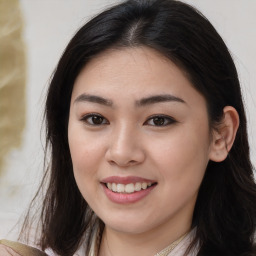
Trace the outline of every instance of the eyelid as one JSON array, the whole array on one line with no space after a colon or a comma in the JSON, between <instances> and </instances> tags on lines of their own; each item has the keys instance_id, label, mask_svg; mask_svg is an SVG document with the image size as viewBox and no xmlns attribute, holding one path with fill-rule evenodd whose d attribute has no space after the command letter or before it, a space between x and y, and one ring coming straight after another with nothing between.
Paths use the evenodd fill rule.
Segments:
<instances>
[{"instance_id":1,"label":"eyelid","mask_svg":"<svg viewBox=\"0 0 256 256\"><path fill-rule=\"evenodd\" d=\"M90 113L83 115L80 119L80 121L84 122L86 125L93 126L100 126L104 125L109 124L109 121L102 115L98 113ZM100 124L95 124L88 122L88 120L90 117L94 117L95 116L100 117L106 121Z\"/></svg>"},{"instance_id":2,"label":"eyelid","mask_svg":"<svg viewBox=\"0 0 256 256\"><path fill-rule=\"evenodd\" d=\"M164 127L172 124L177 123L177 120L176 120L172 117L168 115L160 114L154 114L147 118L147 120L142 124L145 125L146 125L158 127ZM86 125L93 126L100 126L108 124L110 124L108 120L102 115L98 113L90 113L83 115L80 119L80 121L84 122ZM167 119L167 123L160 125L153 124L149 124L149 121L154 119L155 118L161 118L165 119L165 122ZM99 124L96 124L88 121L88 119L95 116L103 119L103 122Z\"/></svg>"},{"instance_id":3,"label":"eyelid","mask_svg":"<svg viewBox=\"0 0 256 256\"><path fill-rule=\"evenodd\" d=\"M143 124L144 125L148 125L158 127L164 127L172 124L177 123L177 120L170 116L162 114L155 114L149 117L148 118ZM155 118L163 118L167 120L169 120L167 124L159 125L160 126L156 125L146 124L151 120Z\"/></svg>"}]
</instances>

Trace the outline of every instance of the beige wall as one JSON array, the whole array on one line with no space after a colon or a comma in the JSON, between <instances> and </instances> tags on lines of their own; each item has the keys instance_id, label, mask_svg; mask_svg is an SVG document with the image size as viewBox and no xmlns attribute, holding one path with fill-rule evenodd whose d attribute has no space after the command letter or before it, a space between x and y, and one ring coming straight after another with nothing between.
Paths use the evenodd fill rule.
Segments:
<instances>
[{"instance_id":1,"label":"beige wall","mask_svg":"<svg viewBox=\"0 0 256 256\"><path fill-rule=\"evenodd\" d=\"M65 46L78 27L82 25L87 19L107 5L118 1L90 0L20 0L21 7L24 17L24 40L26 45L27 63L26 107L26 127L23 134L21 146L12 150L6 158L6 165L0 179L0 237L16 238L15 232L7 235L8 230L26 208L29 201L38 184L42 171L43 157L40 134L44 97L50 76ZM256 1L252 0L195 0L185 1L192 3L202 11L216 27L228 45L235 59L239 71L249 118L249 135L252 149L252 157L254 165L256 165L256 117L255 113L256 107L256 67L255 63L256 55L256 20L255 16L256 10Z\"/></svg>"},{"instance_id":2,"label":"beige wall","mask_svg":"<svg viewBox=\"0 0 256 256\"><path fill-rule=\"evenodd\" d=\"M0 23L0 139L0 175L3 174L4 165L6 156L13 148L21 146L22 134L25 124L25 92L26 78L25 45L23 41L23 21L18 0L14 0L8 1L0 0L0 16L1 14Z\"/></svg>"}]
</instances>

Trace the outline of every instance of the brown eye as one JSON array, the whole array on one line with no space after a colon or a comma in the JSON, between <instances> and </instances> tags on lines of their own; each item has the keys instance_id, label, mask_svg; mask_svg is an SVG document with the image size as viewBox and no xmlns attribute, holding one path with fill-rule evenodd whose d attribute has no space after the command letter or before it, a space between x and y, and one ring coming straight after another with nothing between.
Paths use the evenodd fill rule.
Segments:
<instances>
[{"instance_id":1,"label":"brown eye","mask_svg":"<svg viewBox=\"0 0 256 256\"><path fill-rule=\"evenodd\" d=\"M176 122L177 121L173 119L173 118L169 116L157 115L158 116L154 116L148 119L145 123L146 124L152 126L166 126L172 124Z\"/></svg>"},{"instance_id":2,"label":"brown eye","mask_svg":"<svg viewBox=\"0 0 256 256\"><path fill-rule=\"evenodd\" d=\"M95 126L99 126L104 124L108 124L108 121L102 116L98 114L90 114L85 116L81 119L84 123L85 122L90 125Z\"/></svg>"},{"instance_id":3,"label":"brown eye","mask_svg":"<svg viewBox=\"0 0 256 256\"><path fill-rule=\"evenodd\" d=\"M166 124L165 123L165 118L161 117L156 117L152 119L152 120L154 124L154 125L159 126Z\"/></svg>"},{"instance_id":4,"label":"brown eye","mask_svg":"<svg viewBox=\"0 0 256 256\"><path fill-rule=\"evenodd\" d=\"M102 124L104 119L100 116L92 116L91 119L92 119L92 123L98 125Z\"/></svg>"}]
</instances>

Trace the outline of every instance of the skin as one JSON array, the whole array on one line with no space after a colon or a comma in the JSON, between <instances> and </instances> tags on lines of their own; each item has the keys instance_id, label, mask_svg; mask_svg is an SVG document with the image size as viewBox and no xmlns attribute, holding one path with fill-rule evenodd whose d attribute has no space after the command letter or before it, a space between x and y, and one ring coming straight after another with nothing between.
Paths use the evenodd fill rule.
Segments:
<instances>
[{"instance_id":1,"label":"skin","mask_svg":"<svg viewBox=\"0 0 256 256\"><path fill-rule=\"evenodd\" d=\"M100 249L100 255L130 255L153 255L190 230L193 212L199 188L203 178L208 161L215 154L214 143L210 131L205 99L192 85L180 69L173 63L155 51L145 47L109 50L90 61L80 73L75 82L71 100L68 134L70 149L76 182L84 198L99 217L106 224ZM157 185L146 197L134 203L126 204L120 204L110 201L103 189L101 181L110 176L126 177L131 176L137 176L155 181ZM182 100L151 103L140 106L135 103L152 95L168 95L174 96ZM99 96L112 102L112 107L79 98L82 94ZM92 113L101 115L102 119L97 119L101 124L95 126L91 117L85 116ZM153 116L165 115L164 125L157 126Z\"/></svg>"}]
</instances>

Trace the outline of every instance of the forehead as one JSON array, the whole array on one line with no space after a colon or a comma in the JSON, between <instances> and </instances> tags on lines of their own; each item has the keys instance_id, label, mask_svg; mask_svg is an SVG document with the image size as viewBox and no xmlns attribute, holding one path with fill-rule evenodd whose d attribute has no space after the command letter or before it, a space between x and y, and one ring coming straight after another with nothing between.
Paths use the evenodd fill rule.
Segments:
<instances>
[{"instance_id":1,"label":"forehead","mask_svg":"<svg viewBox=\"0 0 256 256\"><path fill-rule=\"evenodd\" d=\"M167 70L170 71L182 73L180 69L176 67L176 65L167 58L160 53L151 48L145 47L134 47L132 48L126 48L110 49L98 55L91 60L86 65L78 77L78 79L82 72L86 72L87 75L93 73L97 70L99 78L102 76L106 77L107 76L112 77L112 79L123 77L131 79L133 78L137 80L144 76L157 78L157 75L164 74ZM134 77L135 73L138 76Z\"/></svg>"},{"instance_id":2,"label":"forehead","mask_svg":"<svg viewBox=\"0 0 256 256\"><path fill-rule=\"evenodd\" d=\"M193 99L200 98L201 101L204 101L203 96L195 89L182 70L171 61L156 51L146 47L137 47L133 48L112 49L104 52L93 59L82 69L75 82L72 96L73 98L78 96L82 93L98 94L108 97L106 98L128 96L137 100L148 95L162 94L167 93L171 94L180 98L188 98Z\"/></svg>"}]
</instances>

